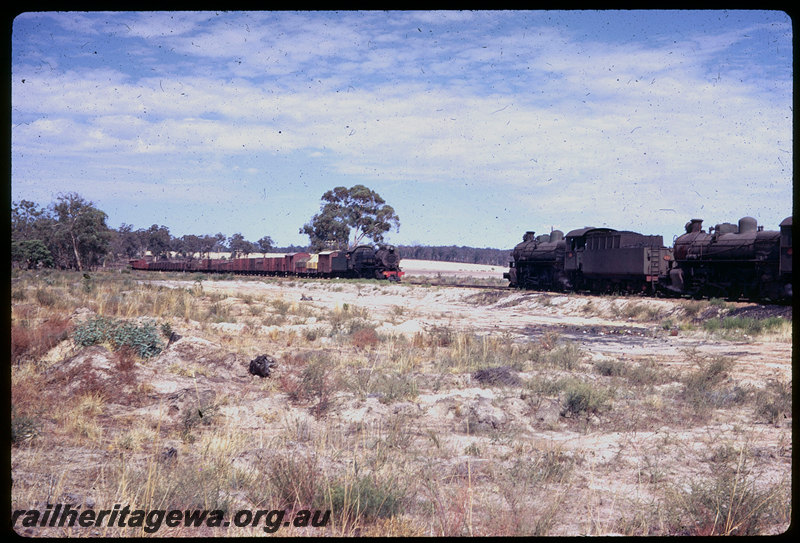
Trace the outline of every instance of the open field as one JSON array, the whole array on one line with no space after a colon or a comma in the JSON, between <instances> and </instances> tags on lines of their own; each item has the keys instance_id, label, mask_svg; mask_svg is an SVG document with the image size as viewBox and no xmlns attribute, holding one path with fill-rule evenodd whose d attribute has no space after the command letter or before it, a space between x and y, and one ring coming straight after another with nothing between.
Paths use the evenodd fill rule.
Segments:
<instances>
[{"instance_id":1,"label":"open field","mask_svg":"<svg viewBox=\"0 0 800 543\"><path fill-rule=\"evenodd\" d=\"M116 503L142 509L219 509L230 515L242 509L331 510L330 524L323 528L283 526L276 535L642 535L773 534L785 531L791 519L792 408L792 308L720 302L587 296L356 281L317 281L169 274L41 272L12 276L12 510L44 509L46 504L69 503L110 510ZM16 531L35 536L232 536L263 535L262 527L162 527L155 535L131 527L21 527ZM249 374L249 363L261 354L277 361L268 378ZM405 270L442 271L402 262Z\"/></svg>"},{"instance_id":2,"label":"open field","mask_svg":"<svg viewBox=\"0 0 800 543\"><path fill-rule=\"evenodd\" d=\"M403 259L399 264L409 278L452 277L468 277L484 279L496 279L498 283L507 285L508 281L502 279L503 272L509 271L507 267L490 265L473 264L450 262L444 262L421 260L415 260Z\"/></svg>"}]
</instances>

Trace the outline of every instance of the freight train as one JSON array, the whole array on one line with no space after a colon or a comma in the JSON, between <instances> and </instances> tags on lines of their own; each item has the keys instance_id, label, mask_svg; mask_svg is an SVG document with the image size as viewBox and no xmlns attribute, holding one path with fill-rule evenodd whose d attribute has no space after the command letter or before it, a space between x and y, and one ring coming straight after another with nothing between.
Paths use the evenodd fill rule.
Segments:
<instances>
[{"instance_id":1,"label":"freight train","mask_svg":"<svg viewBox=\"0 0 800 543\"><path fill-rule=\"evenodd\" d=\"M565 235L559 230L537 237L533 231L526 232L521 243L512 250L509 272L504 274L511 287L555 291L569 291L638 293L661 296L721 297L731 300L745 299L786 303L792 299L792 216L781 222L778 231L764 231L752 217L743 217L737 225L729 223L718 224L706 231L702 229L702 219L692 219L685 225L685 233L675 238L672 249L664 246L662 237L612 229L589 227L570 231Z\"/></svg>"},{"instance_id":2,"label":"freight train","mask_svg":"<svg viewBox=\"0 0 800 543\"><path fill-rule=\"evenodd\" d=\"M393 246L374 247L369 245L360 245L346 251L335 250L316 253L303 252L291 253L268 253L258 257L224 259L216 258L151 260L143 259L130 260L130 267L135 270L216 273L231 273L235 274L335 278L372 278L399 281L404 274L399 265L401 256Z\"/></svg>"}]
</instances>

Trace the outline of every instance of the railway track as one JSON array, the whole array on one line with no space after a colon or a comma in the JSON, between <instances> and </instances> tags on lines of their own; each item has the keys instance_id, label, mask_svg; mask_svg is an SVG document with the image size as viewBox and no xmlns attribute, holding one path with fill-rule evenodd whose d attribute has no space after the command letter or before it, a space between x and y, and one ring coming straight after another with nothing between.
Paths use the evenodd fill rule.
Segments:
<instances>
[{"instance_id":1,"label":"railway track","mask_svg":"<svg viewBox=\"0 0 800 543\"><path fill-rule=\"evenodd\" d=\"M516 290L507 286L485 285L462 283L442 283L430 281L415 281L403 280L402 282L405 284L421 286L437 286L442 287L465 288L491 290L504 290L511 291Z\"/></svg>"}]
</instances>

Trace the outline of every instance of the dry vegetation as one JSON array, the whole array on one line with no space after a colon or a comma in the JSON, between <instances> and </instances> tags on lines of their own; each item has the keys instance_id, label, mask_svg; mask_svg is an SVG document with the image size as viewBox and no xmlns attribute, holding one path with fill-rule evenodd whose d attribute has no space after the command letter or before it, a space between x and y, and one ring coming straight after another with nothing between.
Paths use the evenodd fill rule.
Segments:
<instances>
[{"instance_id":1,"label":"dry vegetation","mask_svg":"<svg viewBox=\"0 0 800 543\"><path fill-rule=\"evenodd\" d=\"M119 504L145 509L330 509L333 515L327 528L282 528L278 535L650 535L773 534L787 530L791 517L791 461L792 457L791 308L772 310L717 301L653 300L514 292L361 281L319 281L115 273L29 272L12 276L11 386L12 390L12 509L44 509L46 504L69 503L100 509ZM149 536L134 528L17 528L26 535ZM160 528L158 536L261 535L260 528ZM279 361L269 378L248 374L249 361L265 353Z\"/></svg>"}]
</instances>

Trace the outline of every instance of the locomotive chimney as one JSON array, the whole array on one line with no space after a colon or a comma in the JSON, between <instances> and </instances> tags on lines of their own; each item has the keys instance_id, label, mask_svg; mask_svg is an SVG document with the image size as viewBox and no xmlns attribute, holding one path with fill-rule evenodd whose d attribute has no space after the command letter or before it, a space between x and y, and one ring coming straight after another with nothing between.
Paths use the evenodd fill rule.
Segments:
<instances>
[{"instance_id":1,"label":"locomotive chimney","mask_svg":"<svg viewBox=\"0 0 800 543\"><path fill-rule=\"evenodd\" d=\"M533 231L526 231L524 235L523 236L523 242L527 242L533 240L534 238L535 232Z\"/></svg>"},{"instance_id":2,"label":"locomotive chimney","mask_svg":"<svg viewBox=\"0 0 800 543\"><path fill-rule=\"evenodd\" d=\"M692 219L685 225L686 233L691 233L700 232L702 227L703 219Z\"/></svg>"}]
</instances>

